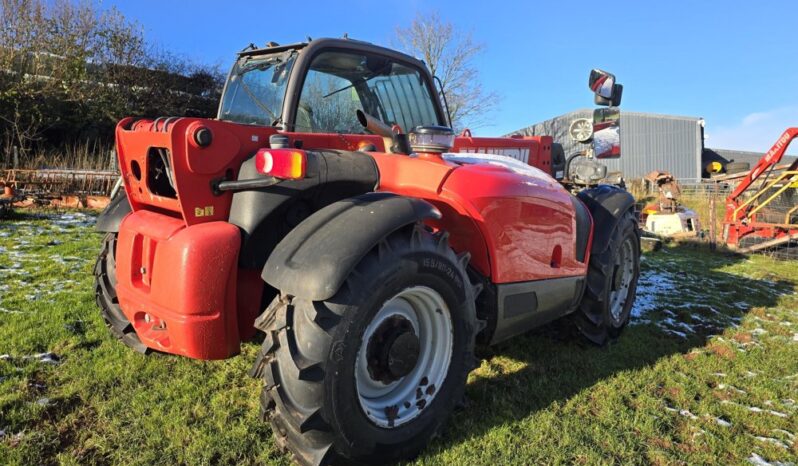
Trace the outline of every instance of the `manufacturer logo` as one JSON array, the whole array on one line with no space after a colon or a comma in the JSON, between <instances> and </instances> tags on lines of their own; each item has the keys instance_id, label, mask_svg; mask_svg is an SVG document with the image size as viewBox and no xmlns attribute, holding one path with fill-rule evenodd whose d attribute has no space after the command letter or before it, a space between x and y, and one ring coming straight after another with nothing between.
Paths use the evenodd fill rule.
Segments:
<instances>
[{"instance_id":1,"label":"manufacturer logo","mask_svg":"<svg viewBox=\"0 0 798 466\"><path fill-rule=\"evenodd\" d=\"M214 214L214 207L212 206L207 206L203 207L195 207L195 217L204 217L213 216Z\"/></svg>"}]
</instances>

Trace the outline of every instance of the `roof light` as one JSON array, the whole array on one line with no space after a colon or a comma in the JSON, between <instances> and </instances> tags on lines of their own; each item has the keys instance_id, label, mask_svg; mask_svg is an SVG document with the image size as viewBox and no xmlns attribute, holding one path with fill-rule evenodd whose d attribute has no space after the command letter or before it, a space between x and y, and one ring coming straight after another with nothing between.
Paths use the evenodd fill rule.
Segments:
<instances>
[{"instance_id":1,"label":"roof light","mask_svg":"<svg viewBox=\"0 0 798 466\"><path fill-rule=\"evenodd\" d=\"M290 149L260 149L256 154L256 168L259 173L281 179L295 180L304 178L306 173L307 156L305 152L301 150Z\"/></svg>"}]
</instances>

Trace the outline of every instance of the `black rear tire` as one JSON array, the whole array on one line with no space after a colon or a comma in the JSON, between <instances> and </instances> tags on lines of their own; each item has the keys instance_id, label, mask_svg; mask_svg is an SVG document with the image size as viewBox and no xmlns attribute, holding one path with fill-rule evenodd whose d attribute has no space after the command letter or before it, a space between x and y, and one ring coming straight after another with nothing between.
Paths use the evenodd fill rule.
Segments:
<instances>
[{"instance_id":1,"label":"black rear tire","mask_svg":"<svg viewBox=\"0 0 798 466\"><path fill-rule=\"evenodd\" d=\"M101 250L94 267L95 285L95 299L105 323L113 335L126 345L143 354L148 354L151 350L141 342L132 325L121 310L116 293L116 262L115 262L117 233L107 233L103 241Z\"/></svg>"},{"instance_id":2,"label":"black rear tire","mask_svg":"<svg viewBox=\"0 0 798 466\"><path fill-rule=\"evenodd\" d=\"M456 256L449 247L446 234L431 234L418 224L398 231L385 238L360 262L339 291L330 300L313 302L300 297L278 296L254 324L266 333L261 352L250 374L265 381L261 396L262 418L270 420L277 444L292 453L296 461L305 465L329 464L337 459L373 464L384 464L416 456L443 425L454 407L463 400L467 374L475 367L474 344L477 326L474 298L476 288L472 286L466 273L467 256ZM378 426L365 411L359 397L356 367L367 328L389 299L413 287L424 287L434 290L445 302L452 326L451 359L442 383L412 417L399 425Z\"/></svg>"},{"instance_id":3,"label":"black rear tire","mask_svg":"<svg viewBox=\"0 0 798 466\"><path fill-rule=\"evenodd\" d=\"M640 253L640 232L633 212L629 210L621 218L615 227L608 245L603 252L591 254L588 271L585 293L574 315L576 326L587 339L600 346L616 339L629 321L635 298L636 288L639 275ZM628 255L631 262L631 275L627 281L621 276L622 268L617 264ZM612 294L625 292L623 303L613 307Z\"/></svg>"}]
</instances>

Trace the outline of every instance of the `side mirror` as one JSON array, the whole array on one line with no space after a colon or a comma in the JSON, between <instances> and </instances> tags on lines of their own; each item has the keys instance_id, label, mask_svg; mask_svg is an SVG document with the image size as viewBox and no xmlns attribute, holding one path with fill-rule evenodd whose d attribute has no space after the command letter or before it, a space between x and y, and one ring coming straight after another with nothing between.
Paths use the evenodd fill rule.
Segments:
<instances>
[{"instance_id":1,"label":"side mirror","mask_svg":"<svg viewBox=\"0 0 798 466\"><path fill-rule=\"evenodd\" d=\"M594 157L598 159L611 159L621 157L620 144L620 110L616 107L596 108L593 113L593 137L592 144Z\"/></svg>"},{"instance_id":2,"label":"side mirror","mask_svg":"<svg viewBox=\"0 0 798 466\"><path fill-rule=\"evenodd\" d=\"M589 87L595 95L595 105L612 106L620 106L623 87L617 83L615 75L598 69L594 69L590 71L589 82Z\"/></svg>"},{"instance_id":3,"label":"side mirror","mask_svg":"<svg viewBox=\"0 0 798 466\"><path fill-rule=\"evenodd\" d=\"M594 69L590 71L589 84L590 89L597 95L606 99L612 99L615 82L616 80L614 75L610 73L598 69Z\"/></svg>"}]
</instances>

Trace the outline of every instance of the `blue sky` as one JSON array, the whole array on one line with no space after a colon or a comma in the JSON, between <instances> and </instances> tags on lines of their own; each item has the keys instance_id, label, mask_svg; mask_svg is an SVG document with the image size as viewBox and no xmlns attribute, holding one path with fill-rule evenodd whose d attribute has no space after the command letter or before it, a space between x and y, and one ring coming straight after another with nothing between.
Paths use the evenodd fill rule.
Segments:
<instances>
[{"instance_id":1,"label":"blue sky","mask_svg":"<svg viewBox=\"0 0 798 466\"><path fill-rule=\"evenodd\" d=\"M195 0L191 2L140 0L134 1L103 1L102 6L114 6L143 26L147 38L159 46L195 61L227 67L235 52L252 42L262 45L269 40L284 43L300 41L307 37L338 37L347 32L350 37L390 46L397 26L408 24L417 13L435 11L487 48L476 60L484 87L497 93L501 100L491 117L493 124L474 132L485 135L499 135L578 108L592 107L592 97L586 85L588 71L595 66L614 72L625 86L623 109L637 111L705 117L708 147L766 151L787 126L798 126L798 33L793 29L798 11L798 1L733 1L699 0L587 2L485 1L318 1L288 2Z\"/></svg>"}]
</instances>

